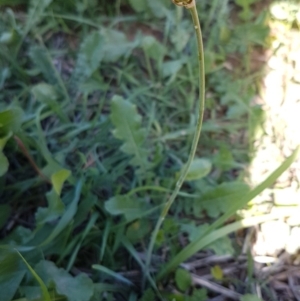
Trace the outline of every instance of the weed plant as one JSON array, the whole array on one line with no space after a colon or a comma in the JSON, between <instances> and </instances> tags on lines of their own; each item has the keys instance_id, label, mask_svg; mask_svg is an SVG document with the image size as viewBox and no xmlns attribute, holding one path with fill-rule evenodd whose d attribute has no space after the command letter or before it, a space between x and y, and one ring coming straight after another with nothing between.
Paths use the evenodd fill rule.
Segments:
<instances>
[{"instance_id":1,"label":"weed plant","mask_svg":"<svg viewBox=\"0 0 300 301\"><path fill-rule=\"evenodd\" d=\"M193 24L185 9L166 0L95 1L21 0L0 0L0 221L0 281L1 301L54 300L84 301L121 300L207 300L207 292L192 285L190 273L178 266L204 250L218 254L239 254L227 235L237 230L276 217L272 214L243 219L236 212L273 183L293 162L297 151L257 187L250 187L243 180L250 157L252 135L259 124L262 108L251 105L261 73L252 71L249 64L253 48L266 46L268 33L265 23L267 13L254 14L250 1L198 1L197 5L203 31L205 50L203 55L196 8L192 5ZM206 93L206 106L200 144L197 148L202 120L204 93ZM239 11L236 20L231 20L232 10ZM200 88L196 76L200 59ZM175 2L184 6L195 2ZM200 94L201 105L196 103ZM176 287L176 293L170 293Z\"/></svg>"}]
</instances>

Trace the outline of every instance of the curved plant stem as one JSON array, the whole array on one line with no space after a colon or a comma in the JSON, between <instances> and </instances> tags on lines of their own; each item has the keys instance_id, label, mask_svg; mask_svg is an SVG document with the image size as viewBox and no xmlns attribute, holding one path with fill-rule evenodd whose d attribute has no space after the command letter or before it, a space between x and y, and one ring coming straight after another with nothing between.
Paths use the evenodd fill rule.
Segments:
<instances>
[{"instance_id":1,"label":"curved plant stem","mask_svg":"<svg viewBox=\"0 0 300 301\"><path fill-rule=\"evenodd\" d=\"M201 29L195 2L193 2L193 5L186 6L191 13L192 18L194 27L196 31L199 65L199 73L200 89L199 93L198 116L196 130L194 135L192 144L188 160L184 167L173 191L173 192L166 203L161 213L151 237L150 243L147 251L146 262L145 269L146 267L146 275L148 274L153 250L156 239L160 228L163 223L166 216L175 199L176 198L185 179L196 152L197 146L200 136L202 126L204 109L205 97L205 79L204 60L204 56L203 43Z\"/></svg>"}]
</instances>

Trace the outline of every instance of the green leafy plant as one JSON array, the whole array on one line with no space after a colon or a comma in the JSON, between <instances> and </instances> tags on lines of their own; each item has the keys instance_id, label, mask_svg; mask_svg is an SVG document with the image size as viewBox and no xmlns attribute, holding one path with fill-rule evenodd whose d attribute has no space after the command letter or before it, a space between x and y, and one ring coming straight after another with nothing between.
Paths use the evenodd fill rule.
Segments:
<instances>
[{"instance_id":1,"label":"green leafy plant","mask_svg":"<svg viewBox=\"0 0 300 301\"><path fill-rule=\"evenodd\" d=\"M251 104L256 92L257 74L251 75L247 63L252 46L264 46L268 32L262 15L253 16L251 1L219 1L199 0L197 12L193 1L175 1L176 7L169 0L137 1L57 1L0 1L0 5L8 6L0 11L0 84L0 288L2 301L33 300L97 301L120 300L179 300L196 301L209 299L207 290L198 288L193 282L193 275L180 265L200 251L221 255L237 254L233 233L239 229L283 216L271 213L244 219L236 213L262 191L271 185L290 165L297 156L296 152L262 183L253 189L243 182L243 172L249 161L247 142L253 138L246 121L250 117L257 127L262 109L258 106L255 115ZM222 281L222 271L215 267L211 272L217 281ZM198 13L200 17L206 49L204 56ZM206 89L205 121L201 129ZM231 11L241 13L240 18L231 18ZM192 23L185 18L188 11L192 12ZM200 88L196 75L200 64ZM201 130L201 146L197 146ZM200 100L195 99L199 90ZM251 293L246 285L245 292ZM244 138L246 131L250 137Z\"/></svg>"},{"instance_id":2,"label":"green leafy plant","mask_svg":"<svg viewBox=\"0 0 300 301\"><path fill-rule=\"evenodd\" d=\"M142 117L138 114L135 107L131 104L125 100L118 96L114 96L112 100L111 119L115 127L115 129L113 133L115 137L125 141L121 149L125 153L134 156L130 162L131 165L137 167L136 171L144 176L147 175L147 171L151 168L151 164L148 159L150 155L149 149L142 147L146 139L146 130L141 127L141 121Z\"/></svg>"}]
</instances>

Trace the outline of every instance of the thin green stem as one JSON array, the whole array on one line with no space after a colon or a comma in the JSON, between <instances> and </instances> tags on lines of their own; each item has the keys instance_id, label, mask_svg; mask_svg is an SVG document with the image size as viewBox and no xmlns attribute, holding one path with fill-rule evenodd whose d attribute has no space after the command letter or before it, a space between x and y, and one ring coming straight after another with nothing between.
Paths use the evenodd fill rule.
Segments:
<instances>
[{"instance_id":1,"label":"thin green stem","mask_svg":"<svg viewBox=\"0 0 300 301\"><path fill-rule=\"evenodd\" d=\"M157 186L141 186L143 187L138 187L134 189L133 189L127 193L127 196L130 196L136 193L143 191L151 190L155 191L164 192L168 192L166 193L172 192L171 190L163 187ZM199 198L199 195L195 194L192 194L180 192L177 194L183 197L190 198Z\"/></svg>"},{"instance_id":2,"label":"thin green stem","mask_svg":"<svg viewBox=\"0 0 300 301\"><path fill-rule=\"evenodd\" d=\"M191 13L194 27L196 31L197 45L198 50L199 66L199 75L200 89L199 93L198 116L196 130L194 135L192 144L188 160L177 182L174 190L164 207L157 222L154 230L152 234L150 242L147 253L146 262L146 276L149 272L149 268L151 260L153 250L157 236L166 216L167 216L169 210L177 196L183 183L185 179L196 152L198 143L200 136L202 126L204 110L205 98L205 80L204 57L204 53L202 36L200 24L196 7L196 5L193 5L187 9L189 9Z\"/></svg>"}]
</instances>

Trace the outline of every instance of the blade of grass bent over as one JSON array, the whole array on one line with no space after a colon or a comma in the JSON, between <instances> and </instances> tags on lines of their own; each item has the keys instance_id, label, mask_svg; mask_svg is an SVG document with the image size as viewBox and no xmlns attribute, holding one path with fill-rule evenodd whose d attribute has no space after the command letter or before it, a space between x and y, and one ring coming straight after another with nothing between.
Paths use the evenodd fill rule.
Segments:
<instances>
[{"instance_id":1,"label":"blade of grass bent over","mask_svg":"<svg viewBox=\"0 0 300 301\"><path fill-rule=\"evenodd\" d=\"M160 272L157 278L158 280L161 279L174 269L181 263L212 242L232 232L244 227L248 227L254 224L248 223L248 225L242 221L237 222L219 229L215 230L220 226L239 209L243 207L250 201L264 190L274 183L279 176L285 171L287 170L297 157L299 150L299 146L293 153L293 154L284 161L268 178L242 198L232 200L232 206L228 208L227 212L223 214L220 218L211 225L208 228L198 239L188 245L167 264ZM255 224L259 223L259 219L254 223Z\"/></svg>"},{"instance_id":2,"label":"blade of grass bent over","mask_svg":"<svg viewBox=\"0 0 300 301\"><path fill-rule=\"evenodd\" d=\"M104 266L98 264L94 264L93 266L92 264L92 268L99 271L104 273L108 275L125 284L130 286L134 286L134 284L130 281L121 275L116 272L113 271L109 269Z\"/></svg>"},{"instance_id":3,"label":"blade of grass bent over","mask_svg":"<svg viewBox=\"0 0 300 301\"><path fill-rule=\"evenodd\" d=\"M16 250L16 251L23 261L31 273L37 281L38 282L40 287L42 291L43 299L45 301L51 301L51 298L47 288L45 284L39 276L32 268L28 263L24 257Z\"/></svg>"}]
</instances>

